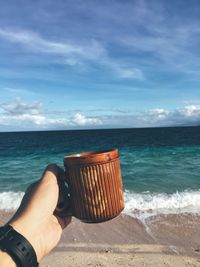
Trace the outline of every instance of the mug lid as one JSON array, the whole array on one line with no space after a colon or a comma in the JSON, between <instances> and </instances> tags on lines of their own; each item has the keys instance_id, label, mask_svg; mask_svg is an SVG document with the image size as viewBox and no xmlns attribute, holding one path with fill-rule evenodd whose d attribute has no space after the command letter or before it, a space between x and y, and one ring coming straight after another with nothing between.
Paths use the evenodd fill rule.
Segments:
<instances>
[{"instance_id":1,"label":"mug lid","mask_svg":"<svg viewBox=\"0 0 200 267\"><path fill-rule=\"evenodd\" d=\"M110 161L115 159L119 157L118 149L113 149L109 150L100 150L88 152L84 152L79 154L74 154L67 156L64 157L64 165L75 165L90 164L101 163Z\"/></svg>"}]
</instances>

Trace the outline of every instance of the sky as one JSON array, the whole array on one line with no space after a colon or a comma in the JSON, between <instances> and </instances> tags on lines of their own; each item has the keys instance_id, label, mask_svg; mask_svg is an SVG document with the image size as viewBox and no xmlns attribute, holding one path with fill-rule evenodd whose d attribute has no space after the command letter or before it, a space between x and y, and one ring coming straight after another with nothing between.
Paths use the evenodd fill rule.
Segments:
<instances>
[{"instance_id":1,"label":"sky","mask_svg":"<svg viewBox=\"0 0 200 267\"><path fill-rule=\"evenodd\" d=\"M0 1L0 131L53 130L137 127L151 127L200 125L200 2L196 0L108 0L57 0L18 0Z\"/></svg>"}]
</instances>

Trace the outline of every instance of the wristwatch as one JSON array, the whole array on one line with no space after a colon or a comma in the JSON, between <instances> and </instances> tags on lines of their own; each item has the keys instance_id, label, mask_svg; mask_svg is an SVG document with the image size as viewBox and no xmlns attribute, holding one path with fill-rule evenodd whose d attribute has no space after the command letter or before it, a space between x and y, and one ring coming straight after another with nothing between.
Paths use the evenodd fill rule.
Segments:
<instances>
[{"instance_id":1,"label":"wristwatch","mask_svg":"<svg viewBox=\"0 0 200 267\"><path fill-rule=\"evenodd\" d=\"M15 230L12 226L7 224L6 226L0 227L0 250L9 254L14 261L16 263L17 267L38 267L39 265L37 262L37 257L34 249L28 240L22 235Z\"/></svg>"}]
</instances>

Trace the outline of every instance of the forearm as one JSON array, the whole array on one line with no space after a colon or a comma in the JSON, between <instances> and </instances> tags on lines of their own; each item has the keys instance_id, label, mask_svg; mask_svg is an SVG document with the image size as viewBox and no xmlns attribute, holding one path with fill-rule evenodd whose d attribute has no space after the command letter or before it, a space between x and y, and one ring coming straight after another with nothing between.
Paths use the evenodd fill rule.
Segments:
<instances>
[{"instance_id":1,"label":"forearm","mask_svg":"<svg viewBox=\"0 0 200 267\"><path fill-rule=\"evenodd\" d=\"M37 182L29 186L19 208L15 214L12 218L8 223L11 227L29 242L29 247L31 254L26 254L32 257L32 260L39 262L43 258L56 246L59 241L61 237L62 231L71 221L71 217L62 218L54 214L57 205L59 200L59 188L57 175L62 171L64 177L64 172L58 166L54 165L49 165L50 170L46 169L41 179ZM13 260L8 254L3 252L0 249L0 267L17 267ZM51 170L54 166L54 172Z\"/></svg>"},{"instance_id":2,"label":"forearm","mask_svg":"<svg viewBox=\"0 0 200 267\"><path fill-rule=\"evenodd\" d=\"M16 265L10 256L5 252L0 251L0 266L3 267L17 267Z\"/></svg>"}]
</instances>

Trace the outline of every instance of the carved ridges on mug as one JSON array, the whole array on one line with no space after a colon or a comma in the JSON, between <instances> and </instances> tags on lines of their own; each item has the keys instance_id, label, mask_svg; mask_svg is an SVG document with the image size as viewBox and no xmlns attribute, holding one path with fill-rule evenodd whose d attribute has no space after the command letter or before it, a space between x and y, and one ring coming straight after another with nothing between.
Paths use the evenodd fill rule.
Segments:
<instances>
[{"instance_id":1,"label":"carved ridges on mug","mask_svg":"<svg viewBox=\"0 0 200 267\"><path fill-rule=\"evenodd\" d=\"M74 215L84 221L91 222L104 221L108 219L112 218L116 216L123 210L124 206L121 175L119 165L120 164L119 159L115 159L103 164L90 164L83 166L77 166L77 168L70 168L70 166L67 166L68 170L68 180L70 187L72 197L71 202L72 208L74 212Z\"/></svg>"}]
</instances>

